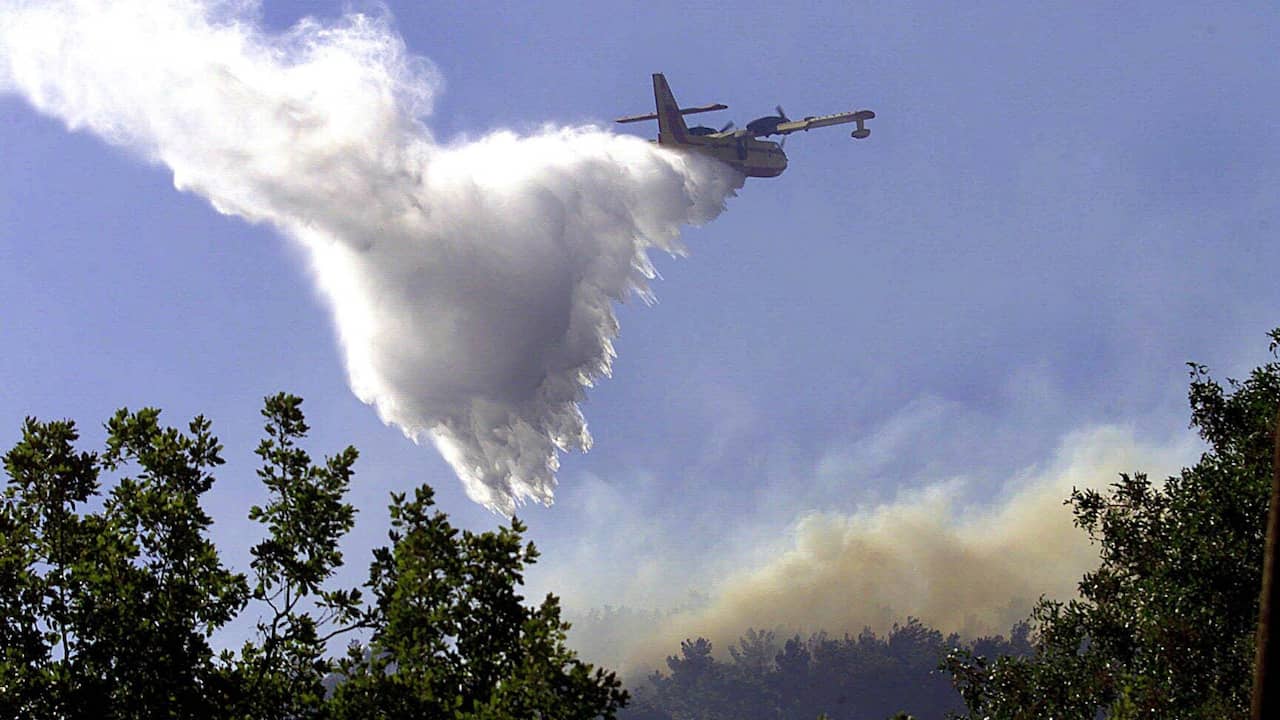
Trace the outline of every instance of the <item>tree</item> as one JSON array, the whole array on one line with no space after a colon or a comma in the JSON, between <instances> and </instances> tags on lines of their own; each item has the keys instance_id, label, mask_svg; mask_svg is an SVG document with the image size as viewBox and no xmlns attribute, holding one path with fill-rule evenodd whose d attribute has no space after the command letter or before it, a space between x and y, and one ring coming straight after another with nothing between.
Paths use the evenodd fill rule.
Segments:
<instances>
[{"instance_id":1,"label":"tree","mask_svg":"<svg viewBox=\"0 0 1280 720\"><path fill-rule=\"evenodd\" d=\"M159 424L159 410L119 411L108 423L103 453L76 450L79 435L73 422L25 420L21 440L3 457L7 480L0 502L0 716L40 718L90 717L315 718L327 717L585 718L612 717L628 698L614 675L582 663L564 646L565 625L555 596L530 609L517 592L525 565L536 561L536 549L522 541L519 521L493 532L458 534L440 511L431 514L432 490L419 486L412 501L393 495L391 545L376 551L365 591L328 587L343 559L338 543L354 524L354 509L344 500L357 455L351 447L317 465L299 445L308 431L298 398L280 393L265 401L266 437L257 450L269 501L248 514L264 526L265 538L252 549L251 576L224 567L210 538L212 523L200 500L213 485L222 449L203 416L191 421L185 433ZM214 651L208 639L251 608L260 621L239 653ZM327 657L329 640L358 631L370 639L344 659ZM324 682L337 670L345 680L331 693Z\"/></svg>"},{"instance_id":2,"label":"tree","mask_svg":"<svg viewBox=\"0 0 1280 720\"><path fill-rule=\"evenodd\" d=\"M364 617L374 633L367 646L354 645L338 669L344 680L337 686L330 710L334 718L410 718L433 717L476 718L612 718L628 698L615 674L581 662L564 645L568 625L561 620L558 599L550 594L537 609L526 607L517 591L524 567L537 559L535 546L520 543L525 527L513 518L510 528L478 534L455 530L441 511L432 512L433 491L421 485L409 501L403 493L392 495L390 545L376 550L367 585L376 600Z\"/></svg>"},{"instance_id":3,"label":"tree","mask_svg":"<svg viewBox=\"0 0 1280 720\"><path fill-rule=\"evenodd\" d=\"M245 686L240 714L255 718L294 718L316 713L325 701L324 680L334 665L325 655L329 639L362 628L359 590L325 590L323 586L343 562L338 542L354 526L355 508L343 501L358 453L352 446L317 466L298 444L309 430L301 409L301 399L284 393L266 398L263 412L266 435L255 452L263 462L257 474L269 492L267 506L252 506L248 516L266 526L269 536L251 549L254 579L251 598L269 607L269 619L256 622L257 642L245 642L237 669Z\"/></svg>"},{"instance_id":4,"label":"tree","mask_svg":"<svg viewBox=\"0 0 1280 720\"><path fill-rule=\"evenodd\" d=\"M1157 485L1142 474L1124 475L1106 491L1075 490L1069 498L1077 523L1100 547L1101 565L1081 579L1078 599L1063 603L1043 599L1032 614L1035 653L1029 658L989 658L959 652L945 663L974 718L1093 717L1100 709L1117 718L1226 718L1247 716L1253 657L1266 516L1269 502L1277 407L1280 403L1280 364L1271 362L1253 370L1245 381L1216 382L1203 365L1191 364L1191 422L1209 446L1196 465ZM1280 329L1270 333L1273 357L1280 346Z\"/></svg>"},{"instance_id":5,"label":"tree","mask_svg":"<svg viewBox=\"0 0 1280 720\"><path fill-rule=\"evenodd\" d=\"M73 423L25 421L20 442L3 458L9 479L0 508L0 604L5 610L0 629L4 658L0 663L0 709L12 717L150 717L179 715L217 717L232 690L228 676L216 662L206 638L243 608L246 591L244 577L223 567L206 533L212 522L198 502L213 482L212 469L222 464L221 449L204 417L193 419L186 434L158 426L158 411L147 409L134 413L122 409L108 423L107 448L102 455L74 450L78 434ZM135 470L137 474L120 478L94 514L83 510L98 494L101 471Z\"/></svg>"}]
</instances>

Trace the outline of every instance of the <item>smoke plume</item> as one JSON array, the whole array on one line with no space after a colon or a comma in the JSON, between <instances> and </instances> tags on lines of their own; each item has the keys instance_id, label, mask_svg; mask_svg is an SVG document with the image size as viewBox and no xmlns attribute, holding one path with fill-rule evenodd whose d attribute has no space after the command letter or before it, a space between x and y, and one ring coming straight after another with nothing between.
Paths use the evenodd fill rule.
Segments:
<instances>
[{"instance_id":1,"label":"smoke plume","mask_svg":"<svg viewBox=\"0 0 1280 720\"><path fill-rule=\"evenodd\" d=\"M867 626L880 633L912 616L945 632L974 636L1007 632L1013 623L1024 620L1040 595L1062 600L1073 597L1082 574L1098 566L1098 548L1073 522L1071 509L1063 504L1073 487L1101 488L1116 480L1118 472L1147 471L1154 480L1175 472L1180 465L1191 463L1200 448L1194 438L1157 444L1141 441L1124 426L1096 426L1068 434L1049 458L1008 478L997 499L975 503L969 496L969 483L957 476L906 489L885 502L869 504L851 512L799 511L786 529L771 537L758 536L726 551L727 570L704 585L705 601L678 611L655 613L615 610L580 617L572 639L585 656L639 677L679 649L681 640L702 636L724 651L749 628L794 632L856 633ZM649 569L650 583L680 587L680 579L708 572L677 563L671 568ZM661 532L646 545L655 556L679 557L683 549L674 543L662 548ZM644 557L627 559L623 566L644 569ZM601 542L612 551L623 544Z\"/></svg>"},{"instance_id":2,"label":"smoke plume","mask_svg":"<svg viewBox=\"0 0 1280 720\"><path fill-rule=\"evenodd\" d=\"M0 93L18 93L39 110L171 169L176 188L205 196L219 212L271 224L307 249L318 286L330 305L353 393L415 441L431 440L458 474L471 498L508 514L522 501L551 502L559 452L588 449L592 442L578 404L593 381L609 374L618 327L612 304L634 293L647 298L650 248L679 254L678 228L714 218L743 179L725 165L664 151L636 138L613 135L593 127L550 128L530 137L499 131L471 143L439 143L422 124L442 83L430 63L410 55L385 18L353 13L330 25L306 18L282 35L269 35L254 24L252 3L137 0L0 3Z\"/></svg>"}]
</instances>

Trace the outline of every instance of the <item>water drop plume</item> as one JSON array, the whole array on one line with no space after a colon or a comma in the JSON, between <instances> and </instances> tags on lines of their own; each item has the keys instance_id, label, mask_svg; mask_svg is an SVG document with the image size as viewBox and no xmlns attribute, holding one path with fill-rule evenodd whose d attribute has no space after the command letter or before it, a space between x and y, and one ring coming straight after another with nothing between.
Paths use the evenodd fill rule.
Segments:
<instances>
[{"instance_id":1,"label":"water drop plume","mask_svg":"<svg viewBox=\"0 0 1280 720\"><path fill-rule=\"evenodd\" d=\"M434 66L410 54L387 16L352 13L330 23L307 18L277 35L260 28L255 3L135 0L69 1L0 3L0 93L18 94L40 111L172 170L176 188L200 194L220 212L272 225L306 248L317 283L332 312L352 391L415 441L432 441L461 478L471 499L508 514L522 501L551 502L560 452L589 449L591 439L578 404L593 381L609 374L618 327L612 305L634 293L647 298L651 249L680 254L679 228L713 219L743 180L735 171L709 160L672 153L633 137L615 135L595 127L547 127L532 135L498 131L471 141L439 142L424 124L443 83Z\"/></svg>"}]
</instances>

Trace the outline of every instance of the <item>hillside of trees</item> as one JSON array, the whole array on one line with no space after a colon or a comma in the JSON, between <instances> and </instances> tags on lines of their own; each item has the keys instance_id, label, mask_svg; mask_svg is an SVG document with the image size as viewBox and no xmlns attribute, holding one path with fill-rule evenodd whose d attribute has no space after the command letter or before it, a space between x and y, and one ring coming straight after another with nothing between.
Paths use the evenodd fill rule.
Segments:
<instances>
[{"instance_id":1,"label":"hillside of trees","mask_svg":"<svg viewBox=\"0 0 1280 720\"><path fill-rule=\"evenodd\" d=\"M963 709L962 699L952 686L951 677L939 668L941 659L957 648L985 657L1029 655L1028 624L1016 625L1008 639L998 636L965 642L955 634L948 636L911 618L880 637L867 628L856 636L831 637L824 633L780 639L774 633L750 630L729 649L727 660L716 660L711 643L702 638L683 642L678 656L668 657L666 671L654 672L644 684L632 688L632 704L618 716L625 720L674 720L686 718L761 720L826 717L853 720L883 720L900 711L918 718L937 718Z\"/></svg>"}]
</instances>

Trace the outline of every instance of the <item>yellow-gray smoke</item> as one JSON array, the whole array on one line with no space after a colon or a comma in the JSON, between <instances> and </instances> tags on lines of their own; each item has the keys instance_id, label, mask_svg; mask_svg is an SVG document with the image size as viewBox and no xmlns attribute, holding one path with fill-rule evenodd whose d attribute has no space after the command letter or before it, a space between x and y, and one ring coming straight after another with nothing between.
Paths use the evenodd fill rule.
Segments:
<instances>
[{"instance_id":1,"label":"yellow-gray smoke","mask_svg":"<svg viewBox=\"0 0 1280 720\"><path fill-rule=\"evenodd\" d=\"M1008 480L997 500L976 504L965 500L968 482L955 478L901 493L893 501L847 514L817 511L801 513L782 538L743 549L731 571L712 589L710 602L701 609L671 614L626 639L610 655L630 671L656 666L665 655L678 652L680 640L703 635L723 651L751 627L797 632L857 632L867 626L881 633L911 615L945 632L955 631L970 636L1007 632L1012 624L1025 618L1040 595L1063 599L1071 597L1082 574L1098 564L1097 548L1074 523L1070 508L1063 503L1074 487L1102 487L1116 480L1119 472L1144 471L1161 478L1193 460L1198 447L1192 438L1169 444L1145 443L1123 427L1103 426L1074 433L1063 440L1051 459Z\"/></svg>"}]
</instances>

